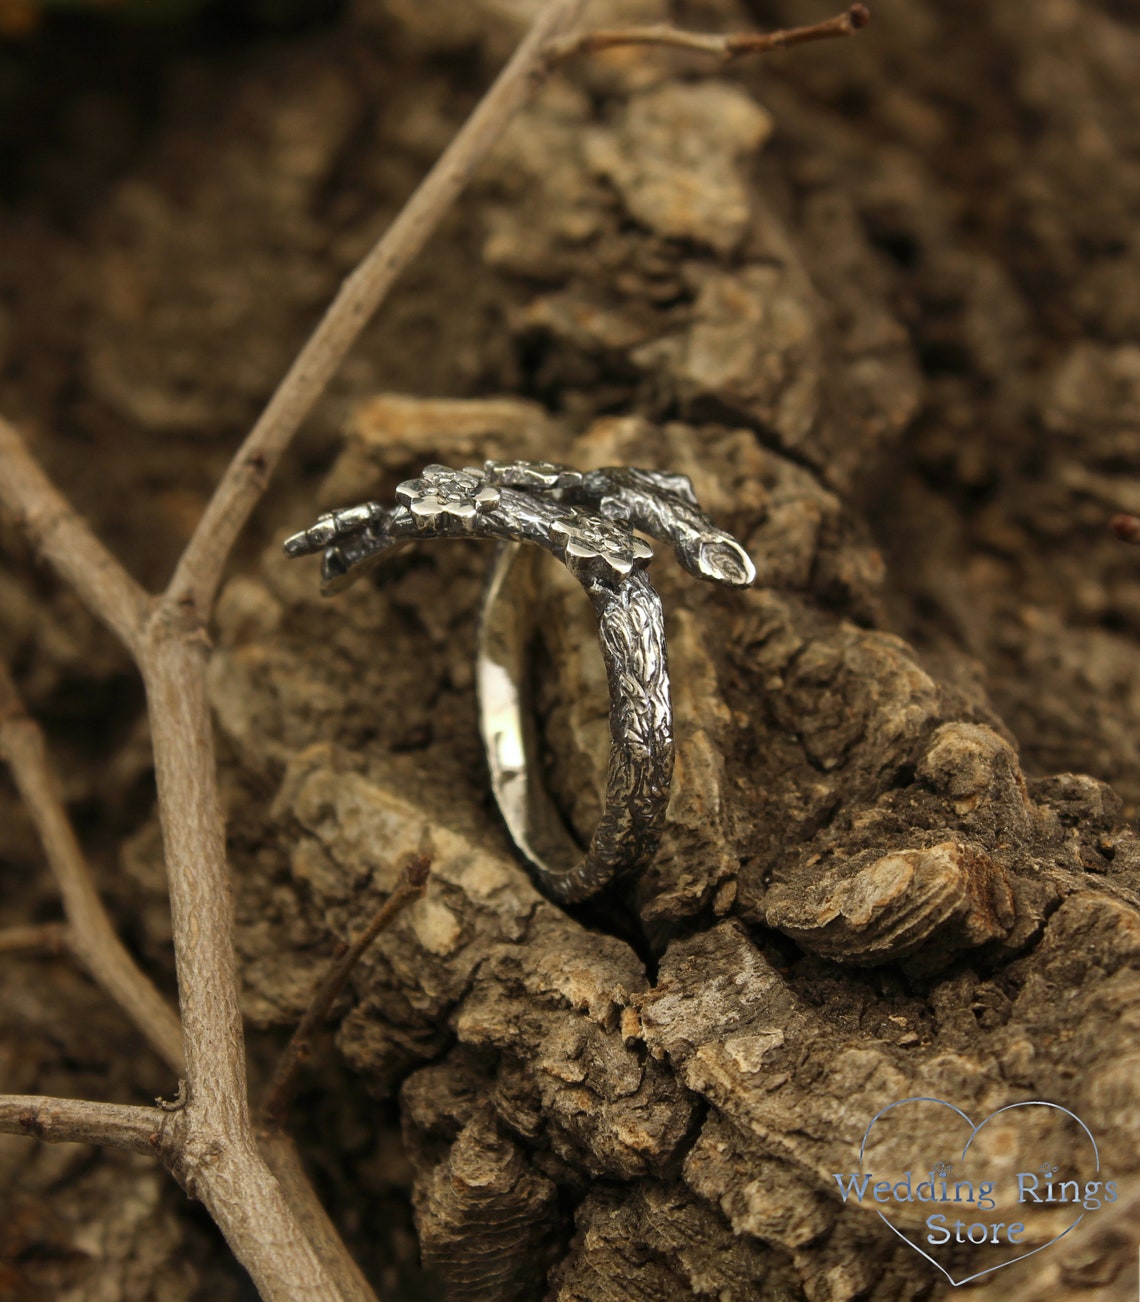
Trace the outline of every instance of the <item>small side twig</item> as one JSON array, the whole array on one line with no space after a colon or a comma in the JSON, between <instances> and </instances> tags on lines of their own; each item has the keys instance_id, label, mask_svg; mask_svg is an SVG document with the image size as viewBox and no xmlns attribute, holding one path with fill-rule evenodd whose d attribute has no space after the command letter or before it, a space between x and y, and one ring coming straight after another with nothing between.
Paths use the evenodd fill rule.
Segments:
<instances>
[{"instance_id":1,"label":"small side twig","mask_svg":"<svg viewBox=\"0 0 1140 1302\"><path fill-rule=\"evenodd\" d=\"M170 600L189 603L203 619L208 614L231 548L287 446L359 336L407 265L415 258L484 159L522 108L530 102L549 70L543 55L550 42L576 22L586 0L550 0L502 72L387 230L344 283L225 472L179 562L166 592Z\"/></svg>"},{"instance_id":2,"label":"small side twig","mask_svg":"<svg viewBox=\"0 0 1140 1302\"><path fill-rule=\"evenodd\" d=\"M123 946L110 921L65 810L40 728L28 715L4 664L0 664L0 757L8 763L18 789L35 826L57 884L69 924L66 933L69 948L95 980L128 1015L177 1077L183 1074L182 1030L177 1015Z\"/></svg>"},{"instance_id":3,"label":"small side twig","mask_svg":"<svg viewBox=\"0 0 1140 1302\"><path fill-rule=\"evenodd\" d=\"M750 55L760 54L811 42L853 35L870 21L870 10L862 3L853 5L843 13L818 23L769 33L735 33L723 35L690 32L664 24L628 28L600 29L578 33L552 41L547 47L546 56L550 67L578 54L590 54L622 46L643 45L666 46L714 56L726 62Z\"/></svg>"},{"instance_id":4,"label":"small side twig","mask_svg":"<svg viewBox=\"0 0 1140 1302\"><path fill-rule=\"evenodd\" d=\"M371 944L395 919L406 906L423 894L430 869L430 859L422 855L414 858L405 868L397 885L366 927L334 962L320 983L308 1008L295 1029L279 1061L261 1109L264 1123L270 1126L282 1126L287 1111L289 1096L297 1071L310 1052L312 1036L327 1016L334 1002L345 986L352 972Z\"/></svg>"},{"instance_id":5,"label":"small side twig","mask_svg":"<svg viewBox=\"0 0 1140 1302\"><path fill-rule=\"evenodd\" d=\"M229 552L287 445L396 279L425 243L484 157L558 62L573 53L624 44L664 44L732 58L851 33L867 21L861 4L827 23L773 34L700 37L657 27L567 37L579 19L586 0L545 0L526 39L455 139L372 251L346 281L226 471L161 597L148 595L107 551L39 469L12 426L0 419L0 506L15 514L40 552L129 647L146 683L179 984L188 1091L184 1108L172 1113L48 1099L0 1098L0 1130L158 1151L212 1215L266 1302L296 1302L297 1298L373 1302L376 1298L321 1209L288 1137L274 1125L255 1138L249 1110L226 847L206 680L209 646L205 631ZM29 774L26 796L54 869L67 864L72 875L59 878L75 952L85 935L108 953L122 949L110 928L51 779L39 732L12 701L0 714L13 771ZM281 1114L310 1030L326 1012L364 949L417 891L394 895L325 981L279 1069L265 1113ZM157 1025L156 1019L140 1008L140 1025Z\"/></svg>"},{"instance_id":6,"label":"small side twig","mask_svg":"<svg viewBox=\"0 0 1140 1302\"><path fill-rule=\"evenodd\" d=\"M70 928L65 924L58 922L35 925L13 926L0 930L0 954L34 954L58 956L71 952Z\"/></svg>"},{"instance_id":7,"label":"small side twig","mask_svg":"<svg viewBox=\"0 0 1140 1302\"><path fill-rule=\"evenodd\" d=\"M453 142L372 252L347 280L224 475L161 597L148 595L107 552L31 458L14 428L0 421L0 504L24 525L36 546L131 649L146 686L173 929L189 1099L179 1118L177 1171L189 1194L202 1200L266 1302L294 1302L301 1297L353 1302L376 1299L329 1223L286 1145L277 1145L283 1184L274 1178L255 1142L249 1109L225 837L206 678L209 646L205 628L230 549L286 446L389 288L423 245L486 155L546 77L545 46L576 23L586 0L546 0L530 32Z\"/></svg>"},{"instance_id":8,"label":"small side twig","mask_svg":"<svg viewBox=\"0 0 1140 1302\"><path fill-rule=\"evenodd\" d=\"M76 1142L112 1146L152 1156L164 1156L167 1117L156 1108L102 1103L38 1096L9 1096L0 1096L0 1133L28 1135L47 1142Z\"/></svg>"},{"instance_id":9,"label":"small side twig","mask_svg":"<svg viewBox=\"0 0 1140 1302\"><path fill-rule=\"evenodd\" d=\"M137 656L151 598L102 544L55 487L30 454L14 427L0 416L0 504L20 520L32 544L54 566L98 617L105 622Z\"/></svg>"}]
</instances>

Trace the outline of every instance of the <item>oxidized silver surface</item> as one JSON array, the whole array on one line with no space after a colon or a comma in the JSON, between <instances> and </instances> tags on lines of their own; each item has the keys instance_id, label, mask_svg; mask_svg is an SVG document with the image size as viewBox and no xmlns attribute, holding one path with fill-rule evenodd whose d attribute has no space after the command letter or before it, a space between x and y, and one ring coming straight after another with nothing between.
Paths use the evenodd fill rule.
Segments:
<instances>
[{"instance_id":1,"label":"oxidized silver surface","mask_svg":"<svg viewBox=\"0 0 1140 1302\"><path fill-rule=\"evenodd\" d=\"M289 557L323 551L322 592L338 592L375 562L414 541L439 537L492 538L502 543L492 568L481 621L478 672L481 724L496 798L512 835L547 893L564 903L588 898L616 877L643 867L657 848L673 772L672 718L661 603L645 572L653 550L634 530L671 543L682 565L694 576L744 588L755 580L755 570L745 550L701 511L687 477L620 466L582 473L550 462L486 462L482 469L427 466L420 476L397 486L398 505L388 508L372 502L322 515L314 525L284 542ZM533 569L519 544L530 541L559 558L582 584L594 607L609 685L611 742L605 803L599 824L585 852L573 839L541 780L536 759L535 722L526 697L526 662L537 604Z\"/></svg>"}]
</instances>

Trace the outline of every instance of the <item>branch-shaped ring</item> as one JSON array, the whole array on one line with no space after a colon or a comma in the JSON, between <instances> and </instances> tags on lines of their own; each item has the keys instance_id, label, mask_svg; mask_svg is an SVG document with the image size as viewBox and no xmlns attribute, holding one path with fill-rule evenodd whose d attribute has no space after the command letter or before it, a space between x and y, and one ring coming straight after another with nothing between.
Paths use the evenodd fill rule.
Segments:
<instances>
[{"instance_id":1,"label":"branch-shaped ring","mask_svg":"<svg viewBox=\"0 0 1140 1302\"><path fill-rule=\"evenodd\" d=\"M442 537L494 538L501 544L491 571L481 619L478 670L481 726L496 799L514 840L548 894L565 903L587 898L615 878L643 868L658 846L673 772L672 717L661 601L645 573L653 550L635 529L672 544L682 565L697 577L740 587L753 583L756 572L745 550L701 511L687 477L618 466L584 473L549 462L487 462L482 469L454 470L434 464L396 489L399 505L387 508L372 502L328 514L284 544L290 557L323 551L322 592L338 592L370 565L417 540ZM599 824L585 850L574 841L538 773L535 718L528 704L526 662L536 606L533 571L524 558L524 541L553 553L583 585L596 613L609 686L611 743L605 803Z\"/></svg>"}]
</instances>

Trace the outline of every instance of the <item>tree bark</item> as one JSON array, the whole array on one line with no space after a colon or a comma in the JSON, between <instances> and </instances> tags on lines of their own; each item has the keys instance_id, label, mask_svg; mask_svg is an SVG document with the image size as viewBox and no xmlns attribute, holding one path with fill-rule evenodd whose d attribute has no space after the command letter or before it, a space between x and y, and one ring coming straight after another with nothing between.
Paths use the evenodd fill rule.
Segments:
<instances>
[{"instance_id":1,"label":"tree bark","mask_svg":"<svg viewBox=\"0 0 1140 1302\"><path fill-rule=\"evenodd\" d=\"M952 1295L950 1284L874 1215L836 1195L875 1113L909 1096L943 1097L976 1119L1027 1098L1061 1103L1087 1123L1128 1208L1140 1173L1134 1008L1140 989L1140 854L1135 837L1140 609L1136 554L1107 533L1111 512L1137 508L1140 171L1132 147L1140 31L1125 8L881 2L861 38L725 71L684 50L624 49L566 66L516 126L315 419L259 530L221 596L208 679L222 760L245 1015L262 1025L291 1025L334 947L357 933L415 853L432 857L430 886L365 956L337 1013L336 1048L377 1104L326 1060L311 1068L312 1128L303 1138L355 1246L400 1244L398 1213L379 1230L368 1199L409 1197L426 1275L383 1281L387 1301L429 1285L455 1299L888 1298ZM66 436L42 436L42 453L120 552L172 557L185 538L177 503L195 497L327 290L375 232L361 213L390 201L460 114L450 97L472 50L489 65L519 33L492 5L360 5L320 45L254 49L240 77L185 55L155 146L101 194L76 277L93 324L70 342L100 408L72 411L88 438L111 429L125 451L107 454L118 501L83 485ZM697 587L662 554L652 568L666 606L679 757L665 841L651 869L622 895L566 911L543 899L514 855L488 797L472 698L473 630L485 557L467 544L423 549L330 603L317 597L314 571L279 555L279 539L329 507L378 498L428 463L534 456L585 468L622 462L688 473L710 515L747 543L761 579L743 595ZM550 569L538 702L552 788L580 836L597 818L606 750L604 681L588 604ZM0 594L4 633L33 711L73 685L114 682L122 666L84 623L69 649L67 599L38 591L30 557ZM1058 1245L976 1282L978 1296L1132 1297L1134 1242L1101 1208ZM707 0L672 17L720 33L807 21L802 6ZM53 427L67 386L35 360L0 405ZM157 323L130 304L159 293L180 322L182 354L152 365ZM224 328L200 306L201 284L224 267L237 285ZM79 758L72 780L120 833L111 789ZM649 1L592 15L599 25L662 22L666 7ZM9 356L35 356L36 329L14 311ZM139 822L126 867L148 882L148 832ZM203 120L193 85L219 86L221 127ZM934 1123L913 1136L923 1161L948 1156ZM375 1170L399 1123L410 1166ZM213 177L237 187L222 220ZM1040 1163L1027 1131L1010 1160ZM153 915L143 888L119 913ZM342 223L330 249L317 210ZM4 856L28 859L14 830ZM120 296L93 302L97 277ZM161 964L150 923L140 944Z\"/></svg>"}]
</instances>

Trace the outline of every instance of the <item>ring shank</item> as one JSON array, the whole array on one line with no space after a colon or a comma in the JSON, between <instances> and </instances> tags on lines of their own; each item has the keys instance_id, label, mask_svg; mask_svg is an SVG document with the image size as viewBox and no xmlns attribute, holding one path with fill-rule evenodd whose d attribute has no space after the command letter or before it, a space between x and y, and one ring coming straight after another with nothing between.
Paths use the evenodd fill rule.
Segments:
<instances>
[{"instance_id":1,"label":"ring shank","mask_svg":"<svg viewBox=\"0 0 1140 1302\"><path fill-rule=\"evenodd\" d=\"M544 890L563 903L589 897L615 877L643 867L657 847L669 794L673 765L672 718L661 602L643 570L614 585L594 578L583 583L595 609L610 695L610 748L604 809L589 846L584 852L571 835L539 772L537 727L530 697L529 652L536 632L538 548L511 542L501 545L491 566L480 625L477 670L480 723L495 796L513 839L531 863Z\"/></svg>"}]
</instances>

